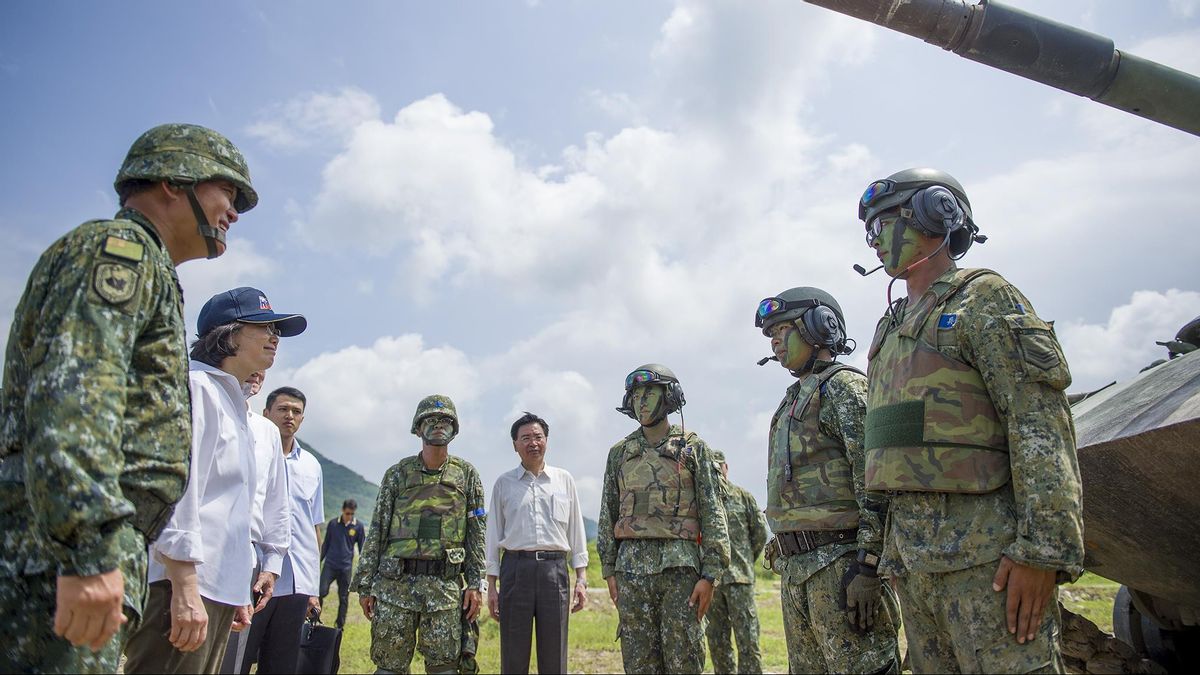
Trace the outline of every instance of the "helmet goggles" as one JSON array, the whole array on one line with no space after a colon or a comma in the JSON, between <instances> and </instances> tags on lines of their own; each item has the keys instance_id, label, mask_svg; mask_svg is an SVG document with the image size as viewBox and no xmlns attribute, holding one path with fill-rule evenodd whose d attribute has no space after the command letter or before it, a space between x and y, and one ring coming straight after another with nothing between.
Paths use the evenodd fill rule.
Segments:
<instances>
[{"instance_id":1,"label":"helmet goggles","mask_svg":"<svg viewBox=\"0 0 1200 675\"><path fill-rule=\"evenodd\" d=\"M776 297L762 299L758 306L755 317L755 327L760 329L770 317L783 312L799 309L807 309L820 306L821 302L814 299L809 299L789 301Z\"/></svg>"},{"instance_id":2,"label":"helmet goggles","mask_svg":"<svg viewBox=\"0 0 1200 675\"><path fill-rule=\"evenodd\" d=\"M673 381L651 370L645 369L640 369L632 372L627 376L625 383L625 389L628 390L640 385L655 384L666 384Z\"/></svg>"},{"instance_id":3,"label":"helmet goggles","mask_svg":"<svg viewBox=\"0 0 1200 675\"><path fill-rule=\"evenodd\" d=\"M861 196L858 211L859 220L864 220L870 207L887 196L906 189L911 189L915 185L907 183L901 183L888 179L881 179L870 184Z\"/></svg>"}]
</instances>

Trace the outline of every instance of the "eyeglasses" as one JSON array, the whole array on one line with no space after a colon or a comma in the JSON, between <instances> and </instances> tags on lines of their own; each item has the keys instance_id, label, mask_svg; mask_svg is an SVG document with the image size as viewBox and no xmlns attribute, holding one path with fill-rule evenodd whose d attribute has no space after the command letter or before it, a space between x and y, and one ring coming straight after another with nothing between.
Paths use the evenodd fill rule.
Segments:
<instances>
[{"instance_id":1,"label":"eyeglasses","mask_svg":"<svg viewBox=\"0 0 1200 675\"><path fill-rule=\"evenodd\" d=\"M255 326L263 328L266 330L269 336L278 337L283 337L280 329L276 323L265 323L247 322L243 321L242 323L245 325Z\"/></svg>"},{"instance_id":2,"label":"eyeglasses","mask_svg":"<svg viewBox=\"0 0 1200 675\"><path fill-rule=\"evenodd\" d=\"M453 425L453 419L447 416L437 415L433 415L425 418L425 421L435 425Z\"/></svg>"},{"instance_id":3,"label":"eyeglasses","mask_svg":"<svg viewBox=\"0 0 1200 675\"><path fill-rule=\"evenodd\" d=\"M546 440L546 436L539 434L534 435L523 435L518 437L518 442L522 443L541 442Z\"/></svg>"},{"instance_id":4,"label":"eyeglasses","mask_svg":"<svg viewBox=\"0 0 1200 675\"><path fill-rule=\"evenodd\" d=\"M761 328L768 318L781 312L799 309L805 309L818 306L822 303L814 299L808 299L796 301L787 301L781 298L774 297L764 299L760 302L756 311L755 322L755 328Z\"/></svg>"},{"instance_id":5,"label":"eyeglasses","mask_svg":"<svg viewBox=\"0 0 1200 675\"><path fill-rule=\"evenodd\" d=\"M634 371L627 376L625 383L626 390L633 388L635 386L656 383L666 383L670 381L653 371L643 369Z\"/></svg>"},{"instance_id":6,"label":"eyeglasses","mask_svg":"<svg viewBox=\"0 0 1200 675\"><path fill-rule=\"evenodd\" d=\"M884 228L889 227L903 218L897 215L890 215L888 216L882 216L874 218L866 227L866 242L868 247L873 246L875 241L880 237Z\"/></svg>"}]
</instances>

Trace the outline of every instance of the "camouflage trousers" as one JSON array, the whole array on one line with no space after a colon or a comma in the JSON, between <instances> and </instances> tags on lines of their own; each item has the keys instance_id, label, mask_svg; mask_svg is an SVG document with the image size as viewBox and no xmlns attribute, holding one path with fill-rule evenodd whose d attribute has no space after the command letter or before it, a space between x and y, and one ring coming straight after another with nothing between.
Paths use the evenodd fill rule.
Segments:
<instances>
[{"instance_id":1,"label":"camouflage trousers","mask_svg":"<svg viewBox=\"0 0 1200 675\"><path fill-rule=\"evenodd\" d=\"M1044 620L1036 639L1022 645L1007 631L1006 593L992 591L992 581L999 561L962 570L942 573L932 573L907 571L895 579L902 604L911 668L914 673L1063 673L1064 668L1059 645L1061 624L1057 600L1057 590L1048 603Z\"/></svg>"},{"instance_id":2,"label":"camouflage trousers","mask_svg":"<svg viewBox=\"0 0 1200 675\"><path fill-rule=\"evenodd\" d=\"M755 588L753 583L721 584L716 587L712 602L705 617L707 623L706 634L714 673L719 674L737 673L741 674L762 673L762 668L759 642L760 630L755 601ZM731 632L737 646L735 665L734 643L731 639Z\"/></svg>"},{"instance_id":3,"label":"camouflage trousers","mask_svg":"<svg viewBox=\"0 0 1200 675\"><path fill-rule=\"evenodd\" d=\"M852 630L846 617L842 580L854 559L853 553L836 559L803 581L793 575L793 567L785 564L781 585L781 599L790 673L856 673L899 672L898 629L900 616L895 596L887 584L883 584L883 599L872 630L864 634Z\"/></svg>"},{"instance_id":4,"label":"camouflage trousers","mask_svg":"<svg viewBox=\"0 0 1200 675\"><path fill-rule=\"evenodd\" d=\"M430 673L458 673L462 624L460 608L455 608L433 612L420 612L404 609L380 597L376 597L375 614L371 622L371 659L379 669L396 673L409 673L414 652L419 651L425 661L425 672Z\"/></svg>"},{"instance_id":5,"label":"camouflage trousers","mask_svg":"<svg viewBox=\"0 0 1200 675\"><path fill-rule=\"evenodd\" d=\"M673 567L656 574L617 574L619 626L623 664L626 673L702 673L705 661L703 624L696 618L696 608L688 606L688 600L699 578L698 571L689 567Z\"/></svg>"},{"instance_id":6,"label":"camouflage trousers","mask_svg":"<svg viewBox=\"0 0 1200 675\"><path fill-rule=\"evenodd\" d=\"M52 570L38 575L0 576L0 635L4 635L0 655L0 673L116 673L124 643L139 625L146 588L146 560L144 538L129 526L124 526L120 534L125 552L119 568L123 572L125 589L124 614L128 620L113 638L97 653L86 647L75 647L53 632L56 607L57 575Z\"/></svg>"}]
</instances>

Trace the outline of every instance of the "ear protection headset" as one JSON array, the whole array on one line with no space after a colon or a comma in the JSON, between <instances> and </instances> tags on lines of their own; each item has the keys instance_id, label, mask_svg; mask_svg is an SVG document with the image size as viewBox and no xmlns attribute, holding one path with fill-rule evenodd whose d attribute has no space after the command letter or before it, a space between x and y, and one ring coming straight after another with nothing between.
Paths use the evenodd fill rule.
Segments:
<instances>
[{"instance_id":1,"label":"ear protection headset","mask_svg":"<svg viewBox=\"0 0 1200 675\"><path fill-rule=\"evenodd\" d=\"M797 327L803 340L808 344L826 348L835 354L847 354L851 352L846 347L846 329L838 315L830 306L819 304L803 313L799 319L793 322Z\"/></svg>"},{"instance_id":2,"label":"ear protection headset","mask_svg":"<svg viewBox=\"0 0 1200 675\"><path fill-rule=\"evenodd\" d=\"M913 195L906 206L901 208L901 216L915 221L918 226L933 236L944 236L955 232L963 227L965 222L965 212L955 196L949 189L939 185L922 188Z\"/></svg>"}]
</instances>

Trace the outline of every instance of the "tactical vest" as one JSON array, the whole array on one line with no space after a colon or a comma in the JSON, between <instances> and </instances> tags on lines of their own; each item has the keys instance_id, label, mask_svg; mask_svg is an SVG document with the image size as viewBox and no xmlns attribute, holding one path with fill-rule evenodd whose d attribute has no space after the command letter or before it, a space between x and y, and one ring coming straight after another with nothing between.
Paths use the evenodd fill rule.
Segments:
<instances>
[{"instance_id":1,"label":"tactical vest","mask_svg":"<svg viewBox=\"0 0 1200 675\"><path fill-rule=\"evenodd\" d=\"M615 539L645 538L650 539L679 539L699 541L701 531L694 473L697 468L694 445L696 434L688 434L685 447L676 447L677 438L670 438L657 448L643 448L639 431L627 438L622 462L616 475L619 492L619 516L614 526ZM640 450L637 455L629 457L630 450Z\"/></svg>"},{"instance_id":2,"label":"tactical vest","mask_svg":"<svg viewBox=\"0 0 1200 675\"><path fill-rule=\"evenodd\" d=\"M806 530L836 530L857 528L859 520L859 508L854 492L851 467L842 442L822 432L820 426L821 388L837 373L848 370L861 374L858 370L843 364L832 364L818 374L808 374L799 384L794 397L785 397L771 423L771 432L766 516L773 533Z\"/></svg>"},{"instance_id":3,"label":"tactical vest","mask_svg":"<svg viewBox=\"0 0 1200 675\"><path fill-rule=\"evenodd\" d=\"M956 270L946 287L922 296L896 327L887 316L879 323L869 355L868 408L865 426L866 488L875 491L909 491L963 493L990 493L1010 480L1007 435L978 370L958 358L957 313L944 313L956 295L972 281L996 273L986 269Z\"/></svg>"},{"instance_id":4,"label":"tactical vest","mask_svg":"<svg viewBox=\"0 0 1200 675\"><path fill-rule=\"evenodd\" d=\"M386 556L408 559L440 560L444 558L446 549L462 547L466 536L467 509L466 494L466 474L458 458L450 457L442 472L432 473L422 470L423 464L418 456L415 465L408 466L400 475L402 484L398 487L389 529Z\"/></svg>"}]
</instances>

